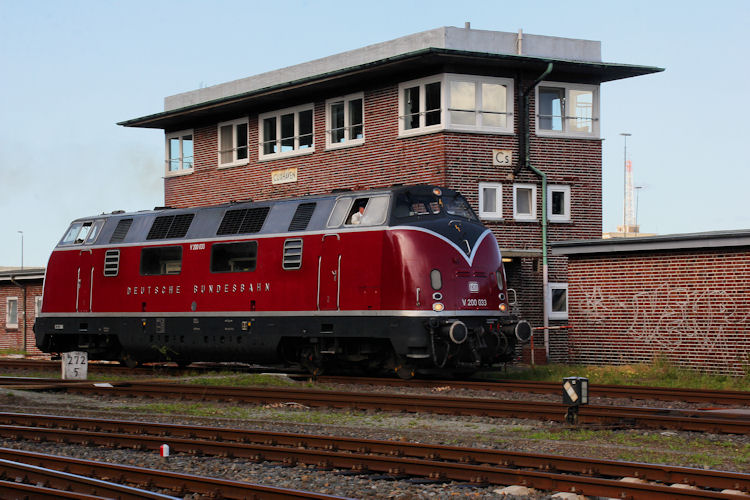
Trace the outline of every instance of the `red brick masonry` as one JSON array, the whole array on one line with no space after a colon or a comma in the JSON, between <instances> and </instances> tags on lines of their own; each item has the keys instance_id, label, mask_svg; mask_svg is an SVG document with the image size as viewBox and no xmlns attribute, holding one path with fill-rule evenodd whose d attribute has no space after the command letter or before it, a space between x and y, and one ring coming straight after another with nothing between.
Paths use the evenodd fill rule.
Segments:
<instances>
[{"instance_id":1,"label":"red brick masonry","mask_svg":"<svg viewBox=\"0 0 750 500\"><path fill-rule=\"evenodd\" d=\"M569 283L569 361L592 364L624 364L649 362L659 355L676 364L705 371L744 375L750 366L750 247L667 250L650 252L585 254L569 255L568 269Z\"/></svg>"}]
</instances>

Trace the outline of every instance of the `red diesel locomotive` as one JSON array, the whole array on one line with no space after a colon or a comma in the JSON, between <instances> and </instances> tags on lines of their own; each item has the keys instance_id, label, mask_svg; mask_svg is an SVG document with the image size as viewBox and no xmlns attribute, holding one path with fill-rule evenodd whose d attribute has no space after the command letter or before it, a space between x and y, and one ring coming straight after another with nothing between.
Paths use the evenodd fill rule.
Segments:
<instances>
[{"instance_id":1,"label":"red diesel locomotive","mask_svg":"<svg viewBox=\"0 0 750 500\"><path fill-rule=\"evenodd\" d=\"M300 364L315 373L329 367L370 370L391 369L404 376L432 368L462 373L513 359L516 342L529 340L531 327L511 313L499 248L492 232L484 227L461 195L449 189L420 185L262 202L241 202L208 207L107 214L74 220L50 256L45 278L42 310L34 326L37 345L44 352L88 351L90 359L119 360L125 364L169 360L182 365L194 361L234 361L267 364Z\"/></svg>"}]
</instances>

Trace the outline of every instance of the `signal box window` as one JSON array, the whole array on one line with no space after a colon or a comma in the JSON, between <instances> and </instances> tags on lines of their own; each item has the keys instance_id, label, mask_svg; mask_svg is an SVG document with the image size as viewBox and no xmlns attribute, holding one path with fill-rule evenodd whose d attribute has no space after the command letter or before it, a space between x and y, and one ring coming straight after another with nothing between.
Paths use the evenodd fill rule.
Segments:
<instances>
[{"instance_id":1,"label":"signal box window","mask_svg":"<svg viewBox=\"0 0 750 500\"><path fill-rule=\"evenodd\" d=\"M514 219L521 221L536 221L536 184L514 184L513 198L514 210Z\"/></svg>"},{"instance_id":2,"label":"signal box window","mask_svg":"<svg viewBox=\"0 0 750 500\"><path fill-rule=\"evenodd\" d=\"M407 135L429 132L440 128L442 119L442 74L431 78L402 83L399 87L400 114L399 127L399 135Z\"/></svg>"},{"instance_id":3,"label":"signal box window","mask_svg":"<svg viewBox=\"0 0 750 500\"><path fill-rule=\"evenodd\" d=\"M193 172L194 156L194 151L193 130L186 130L184 131L174 132L166 135L166 176L186 174Z\"/></svg>"},{"instance_id":4,"label":"signal box window","mask_svg":"<svg viewBox=\"0 0 750 500\"><path fill-rule=\"evenodd\" d=\"M313 126L313 104L296 107L259 115L260 146L259 159L270 159L307 153L312 153L314 149Z\"/></svg>"},{"instance_id":5,"label":"signal box window","mask_svg":"<svg viewBox=\"0 0 750 500\"><path fill-rule=\"evenodd\" d=\"M458 129L507 133L512 133L513 127L512 101L513 97L513 83L512 79L505 79L464 75L446 74L448 110L446 124L449 129L460 130Z\"/></svg>"},{"instance_id":6,"label":"signal box window","mask_svg":"<svg viewBox=\"0 0 750 500\"><path fill-rule=\"evenodd\" d=\"M147 276L150 275L169 275L180 274L181 270L182 250L182 246L171 246L167 247L151 247L142 249L141 256L141 275Z\"/></svg>"},{"instance_id":7,"label":"signal box window","mask_svg":"<svg viewBox=\"0 0 750 500\"><path fill-rule=\"evenodd\" d=\"M599 134L599 104L598 87L589 85L557 83L552 83L537 87L537 114L536 131L537 135L558 136L588 137L597 138Z\"/></svg>"},{"instance_id":8,"label":"signal box window","mask_svg":"<svg viewBox=\"0 0 750 500\"><path fill-rule=\"evenodd\" d=\"M326 120L327 124L326 137L326 147L330 149L342 147L358 145L364 143L363 102L363 93L360 93L336 99L327 100L326 104Z\"/></svg>"},{"instance_id":9,"label":"signal box window","mask_svg":"<svg viewBox=\"0 0 750 500\"><path fill-rule=\"evenodd\" d=\"M258 245L256 241L251 242L221 243L213 244L211 254L211 272L217 273L226 272L248 272L256 270L257 256L257 249Z\"/></svg>"},{"instance_id":10,"label":"signal box window","mask_svg":"<svg viewBox=\"0 0 750 500\"><path fill-rule=\"evenodd\" d=\"M570 222L570 186L562 185L548 185L548 217L551 222Z\"/></svg>"},{"instance_id":11,"label":"signal box window","mask_svg":"<svg viewBox=\"0 0 750 500\"><path fill-rule=\"evenodd\" d=\"M482 219L491 220L502 220L502 184L498 183L483 183L479 182L479 215Z\"/></svg>"},{"instance_id":12,"label":"signal box window","mask_svg":"<svg viewBox=\"0 0 750 500\"><path fill-rule=\"evenodd\" d=\"M239 165L243 165L248 163L248 119L241 119L218 124L219 137L218 142L219 142L218 161L220 167L225 167Z\"/></svg>"}]
</instances>

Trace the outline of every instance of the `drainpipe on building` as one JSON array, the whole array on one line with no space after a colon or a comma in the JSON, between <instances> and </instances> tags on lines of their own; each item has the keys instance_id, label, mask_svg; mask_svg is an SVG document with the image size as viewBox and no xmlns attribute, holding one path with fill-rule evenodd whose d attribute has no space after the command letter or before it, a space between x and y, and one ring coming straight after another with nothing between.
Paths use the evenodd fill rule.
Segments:
<instances>
[{"instance_id":1,"label":"drainpipe on building","mask_svg":"<svg viewBox=\"0 0 750 500\"><path fill-rule=\"evenodd\" d=\"M518 174L522 167L526 167L540 177L542 181L542 253L543 275L543 317L544 339L545 350L547 359L549 359L549 320L547 306L548 274L548 266L547 217L547 175L532 165L530 159L530 122L529 117L530 109L529 96L531 91L534 90L539 83L550 74L553 68L553 63L549 62L545 71L524 92L522 97L523 105L523 132L521 136L524 142L521 152L523 156L522 160L515 169L514 174ZM532 342L531 358L532 366L534 363L534 351Z\"/></svg>"},{"instance_id":2,"label":"drainpipe on building","mask_svg":"<svg viewBox=\"0 0 750 500\"><path fill-rule=\"evenodd\" d=\"M19 306L18 314L19 316L23 313L22 332L23 345L22 349L25 354L26 352L27 339L26 310L27 290L25 285L21 284L15 280L15 277L11 276L10 280L12 284L22 289L22 296L23 312Z\"/></svg>"}]
</instances>

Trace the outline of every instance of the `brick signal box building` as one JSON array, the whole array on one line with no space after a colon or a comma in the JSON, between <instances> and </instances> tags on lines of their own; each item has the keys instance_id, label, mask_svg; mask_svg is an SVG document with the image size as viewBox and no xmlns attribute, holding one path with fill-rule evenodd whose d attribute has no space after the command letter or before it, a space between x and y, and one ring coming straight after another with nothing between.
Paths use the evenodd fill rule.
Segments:
<instances>
[{"instance_id":1,"label":"brick signal box building","mask_svg":"<svg viewBox=\"0 0 750 500\"><path fill-rule=\"evenodd\" d=\"M599 91L601 83L662 71L658 68L601 62L600 42L479 30L443 27L278 70L165 98L165 111L120 123L125 126L156 128L165 130L165 205L175 207L206 205L236 200L263 200L329 192L333 189L359 189L401 184L431 183L459 190L471 203L483 222L494 231L505 260L509 285L517 291L522 315L538 327L546 316L553 322L567 320L566 257L550 258L548 288L543 287L542 258L544 221L550 241L600 238L602 230L602 148L599 130ZM556 336L547 352L555 359L567 354L565 337ZM538 172L546 174L546 193ZM547 215L541 213L546 197Z\"/></svg>"}]
</instances>

